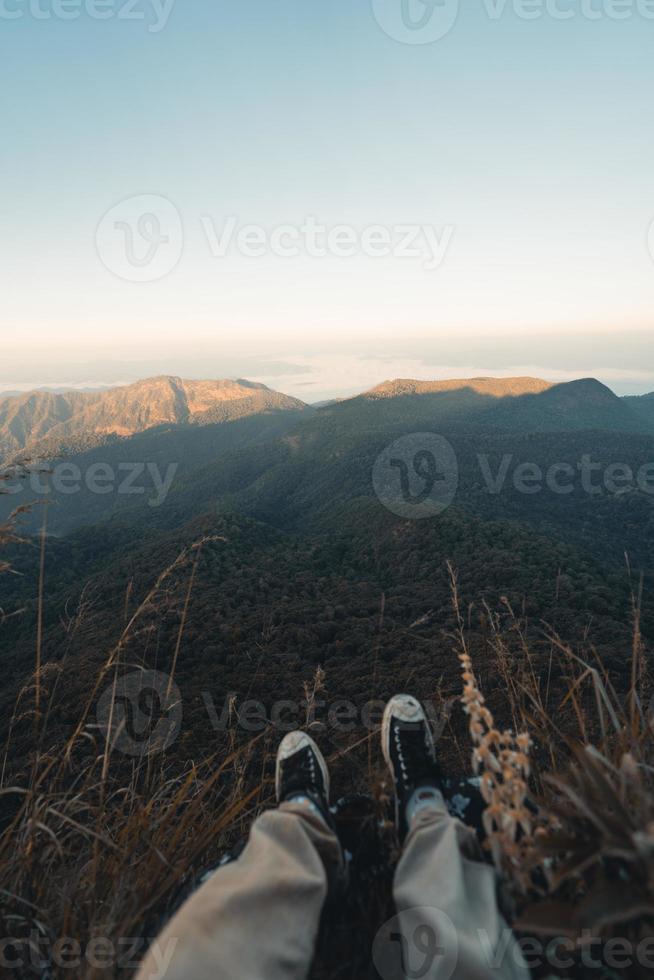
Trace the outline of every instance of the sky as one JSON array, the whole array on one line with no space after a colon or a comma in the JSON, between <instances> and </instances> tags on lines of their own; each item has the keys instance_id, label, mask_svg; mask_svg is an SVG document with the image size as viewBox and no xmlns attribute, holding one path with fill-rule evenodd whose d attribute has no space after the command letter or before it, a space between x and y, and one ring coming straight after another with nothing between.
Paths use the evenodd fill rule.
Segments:
<instances>
[{"instance_id":1,"label":"sky","mask_svg":"<svg viewBox=\"0 0 654 980\"><path fill-rule=\"evenodd\" d=\"M389 378L529 374L557 380L594 375L620 393L654 391L654 108L654 0L359 0L241 0L0 0L0 389L119 383L154 374L253 378L310 401L352 393Z\"/></svg>"}]
</instances>

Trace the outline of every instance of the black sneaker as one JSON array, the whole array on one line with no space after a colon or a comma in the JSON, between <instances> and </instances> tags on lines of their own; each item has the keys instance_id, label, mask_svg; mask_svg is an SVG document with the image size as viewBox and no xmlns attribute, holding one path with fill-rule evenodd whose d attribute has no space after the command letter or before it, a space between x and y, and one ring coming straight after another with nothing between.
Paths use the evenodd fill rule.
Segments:
<instances>
[{"instance_id":1,"label":"black sneaker","mask_svg":"<svg viewBox=\"0 0 654 980\"><path fill-rule=\"evenodd\" d=\"M423 787L427 790L441 789L441 776L436 762L433 735L424 709L418 700L408 695L397 695L390 700L385 709L382 725L382 745L383 753L394 780L396 804L396 825L400 838L404 839L408 830L406 818L406 805L416 790Z\"/></svg>"},{"instance_id":2,"label":"black sneaker","mask_svg":"<svg viewBox=\"0 0 654 980\"><path fill-rule=\"evenodd\" d=\"M328 824L332 825L329 803L330 779L326 762L320 750L312 738L303 731L295 731L286 735L282 741L277 752L276 775L276 794L278 803L288 801L290 797L305 796L316 805Z\"/></svg>"}]
</instances>

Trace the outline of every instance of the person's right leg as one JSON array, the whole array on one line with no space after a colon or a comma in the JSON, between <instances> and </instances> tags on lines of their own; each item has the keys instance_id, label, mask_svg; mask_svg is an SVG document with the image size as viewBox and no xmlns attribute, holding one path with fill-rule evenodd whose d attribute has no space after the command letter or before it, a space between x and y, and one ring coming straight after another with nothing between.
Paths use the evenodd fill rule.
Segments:
<instances>
[{"instance_id":1,"label":"person's right leg","mask_svg":"<svg viewBox=\"0 0 654 980\"><path fill-rule=\"evenodd\" d=\"M237 861L219 869L184 905L152 945L137 975L139 980L305 980L312 962L321 913L328 891L331 874L337 876L342 862L341 846L329 823L328 806L329 780L322 755L309 737L299 731L286 737L279 748L277 788L280 808L264 813L253 826L247 846Z\"/></svg>"},{"instance_id":2,"label":"person's right leg","mask_svg":"<svg viewBox=\"0 0 654 980\"><path fill-rule=\"evenodd\" d=\"M400 924L394 940L403 947L405 975L430 980L525 980L530 976L513 934L498 910L495 870L483 862L476 834L449 814L439 787L440 777L436 766L433 739L423 708L414 698L402 695L393 699L387 706L382 733L384 753L395 782L399 831L406 836L403 855L396 871L394 893ZM389 949L389 955L397 955L399 950Z\"/></svg>"}]
</instances>

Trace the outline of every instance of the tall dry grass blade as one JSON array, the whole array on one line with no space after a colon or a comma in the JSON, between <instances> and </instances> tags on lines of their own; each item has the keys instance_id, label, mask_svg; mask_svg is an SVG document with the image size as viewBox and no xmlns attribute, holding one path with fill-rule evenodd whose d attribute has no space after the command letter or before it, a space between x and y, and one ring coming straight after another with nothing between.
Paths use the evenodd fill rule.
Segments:
<instances>
[{"instance_id":1,"label":"tall dry grass blade","mask_svg":"<svg viewBox=\"0 0 654 980\"><path fill-rule=\"evenodd\" d=\"M173 657L169 677L166 694L167 702L170 698L175 675L185 627L187 619L190 602L193 591L197 571L202 549L202 541L197 546L195 558L193 562L184 604Z\"/></svg>"},{"instance_id":2,"label":"tall dry grass blade","mask_svg":"<svg viewBox=\"0 0 654 980\"><path fill-rule=\"evenodd\" d=\"M46 537L47 531L47 500L43 506L43 520L40 535L40 553L38 587L37 612L36 655L35 682L35 716L34 720L35 730L35 740L38 744L40 721L41 684L42 649L43 641L44 586L45 578Z\"/></svg>"}]
</instances>

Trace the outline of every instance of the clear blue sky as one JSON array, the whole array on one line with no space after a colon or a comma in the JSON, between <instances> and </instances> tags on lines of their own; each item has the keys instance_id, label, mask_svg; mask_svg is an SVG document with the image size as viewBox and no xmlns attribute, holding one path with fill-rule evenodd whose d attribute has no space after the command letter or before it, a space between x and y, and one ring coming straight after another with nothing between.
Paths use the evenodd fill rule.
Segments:
<instances>
[{"instance_id":1,"label":"clear blue sky","mask_svg":"<svg viewBox=\"0 0 654 980\"><path fill-rule=\"evenodd\" d=\"M108 20L92 19L83 7L74 21L54 16L57 0L0 0L0 276L0 385L125 379L160 371L211 376L243 373L320 397L400 374L535 373L554 378L593 373L620 390L653 390L654 262L648 250L648 228L654 217L654 23L633 7L626 19L584 17L581 0L557 0L573 18L523 20L508 2L501 16L491 19L492 0L466 0L450 33L433 43L406 44L388 35L378 23L397 24L401 0L360 1L256 0L176 0L165 22L152 0L137 0L134 21L118 16L126 0L107 0ZM229 216L270 233L282 224L298 230L310 214L326 226L347 225L359 235L374 226L429 225L447 247L437 268L427 269L423 258L363 254L283 257L268 250L257 259L232 248L221 258L211 253L206 222L219 234ZM144 195L167 198L182 221L178 263L156 282L125 281L96 237L102 218L116 203ZM421 0L411 0L416 17L425 11ZM609 0L592 0L595 10L608 9Z\"/></svg>"}]
</instances>

